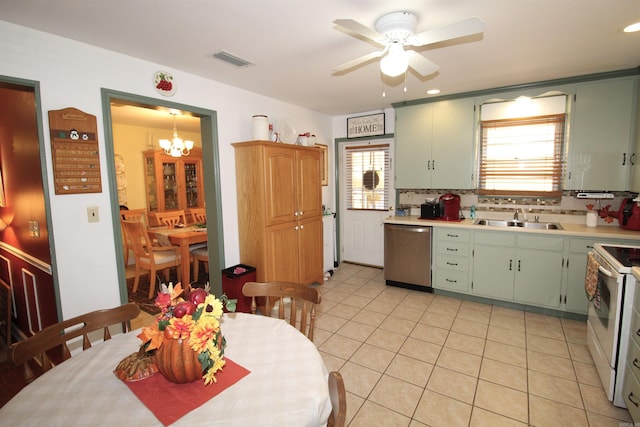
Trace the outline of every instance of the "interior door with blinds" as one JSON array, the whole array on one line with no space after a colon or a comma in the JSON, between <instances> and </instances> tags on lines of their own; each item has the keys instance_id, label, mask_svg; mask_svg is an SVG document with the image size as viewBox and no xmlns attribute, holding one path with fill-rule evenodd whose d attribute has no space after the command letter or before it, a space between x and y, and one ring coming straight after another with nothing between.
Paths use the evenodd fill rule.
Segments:
<instances>
[{"instance_id":1,"label":"interior door with blinds","mask_svg":"<svg viewBox=\"0 0 640 427\"><path fill-rule=\"evenodd\" d=\"M383 220L389 216L389 210L394 191L392 187L392 163L393 139L346 141L340 146L340 208L342 261L382 267L384 262L384 235Z\"/></svg>"}]
</instances>

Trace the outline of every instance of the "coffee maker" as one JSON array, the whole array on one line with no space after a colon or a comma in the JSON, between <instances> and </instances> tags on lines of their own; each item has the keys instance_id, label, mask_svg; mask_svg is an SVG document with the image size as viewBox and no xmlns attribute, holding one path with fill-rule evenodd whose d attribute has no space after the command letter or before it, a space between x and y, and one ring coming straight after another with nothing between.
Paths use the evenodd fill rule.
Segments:
<instances>
[{"instance_id":1,"label":"coffee maker","mask_svg":"<svg viewBox=\"0 0 640 427\"><path fill-rule=\"evenodd\" d=\"M458 221L460 218L460 196L452 193L448 193L443 195L439 197L440 207L440 211L441 219L447 221Z\"/></svg>"}]
</instances>

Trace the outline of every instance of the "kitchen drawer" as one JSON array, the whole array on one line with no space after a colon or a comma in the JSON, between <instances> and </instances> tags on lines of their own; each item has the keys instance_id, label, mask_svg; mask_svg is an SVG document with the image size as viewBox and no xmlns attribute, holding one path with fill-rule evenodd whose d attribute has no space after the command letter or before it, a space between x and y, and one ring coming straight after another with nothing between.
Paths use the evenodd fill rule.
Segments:
<instances>
[{"instance_id":1,"label":"kitchen drawer","mask_svg":"<svg viewBox=\"0 0 640 427\"><path fill-rule=\"evenodd\" d=\"M469 281L467 272L456 271L447 269L437 269L435 281L432 286L437 289L443 289L462 292L468 292L468 285Z\"/></svg>"},{"instance_id":2,"label":"kitchen drawer","mask_svg":"<svg viewBox=\"0 0 640 427\"><path fill-rule=\"evenodd\" d=\"M627 364L622 391L624 400L630 415L635 424L640 422L640 383L637 376L632 373L632 365Z\"/></svg>"},{"instance_id":3,"label":"kitchen drawer","mask_svg":"<svg viewBox=\"0 0 640 427\"><path fill-rule=\"evenodd\" d=\"M469 267L469 257L460 257L444 255L438 254L436 260L436 267L439 269L448 269L460 271L468 271Z\"/></svg>"},{"instance_id":4,"label":"kitchen drawer","mask_svg":"<svg viewBox=\"0 0 640 427\"><path fill-rule=\"evenodd\" d=\"M570 252L578 253L582 253L586 254L592 249L596 239L570 239L569 248Z\"/></svg>"},{"instance_id":5,"label":"kitchen drawer","mask_svg":"<svg viewBox=\"0 0 640 427\"><path fill-rule=\"evenodd\" d=\"M640 315L637 310L640 309L640 306L634 305L633 315L632 315L630 328L629 333L632 341L640 348ZM637 293L636 295L636 301L637 299ZM638 357L640 360L640 355ZM640 373L638 375L640 378Z\"/></svg>"},{"instance_id":6,"label":"kitchen drawer","mask_svg":"<svg viewBox=\"0 0 640 427\"><path fill-rule=\"evenodd\" d=\"M469 243L450 241L437 241L437 253L445 255L466 256L470 255L469 254Z\"/></svg>"},{"instance_id":7,"label":"kitchen drawer","mask_svg":"<svg viewBox=\"0 0 640 427\"><path fill-rule=\"evenodd\" d=\"M444 228L436 228L436 239L441 240L454 241L465 242L469 242L470 238L470 232L467 230L456 229Z\"/></svg>"}]
</instances>

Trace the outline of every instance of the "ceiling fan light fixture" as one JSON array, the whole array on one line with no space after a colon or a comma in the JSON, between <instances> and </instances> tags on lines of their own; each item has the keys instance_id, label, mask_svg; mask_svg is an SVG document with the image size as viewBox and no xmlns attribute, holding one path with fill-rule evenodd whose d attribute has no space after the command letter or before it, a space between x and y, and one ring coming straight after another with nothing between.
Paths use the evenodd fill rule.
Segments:
<instances>
[{"instance_id":1,"label":"ceiling fan light fixture","mask_svg":"<svg viewBox=\"0 0 640 427\"><path fill-rule=\"evenodd\" d=\"M636 32L640 31L640 22L636 22L636 23L630 25L626 27L625 27L623 31L627 33Z\"/></svg>"},{"instance_id":2,"label":"ceiling fan light fixture","mask_svg":"<svg viewBox=\"0 0 640 427\"><path fill-rule=\"evenodd\" d=\"M402 44L395 42L390 45L387 55L380 61L380 68L382 73L390 77L395 77L405 73L408 67L408 61L404 50Z\"/></svg>"}]
</instances>

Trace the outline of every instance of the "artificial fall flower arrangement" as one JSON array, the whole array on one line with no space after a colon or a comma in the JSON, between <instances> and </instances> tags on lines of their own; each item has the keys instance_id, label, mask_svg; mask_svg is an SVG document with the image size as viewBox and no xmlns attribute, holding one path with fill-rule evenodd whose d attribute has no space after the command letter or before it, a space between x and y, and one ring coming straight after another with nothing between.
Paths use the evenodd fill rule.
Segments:
<instances>
[{"instance_id":1,"label":"artificial fall flower arrangement","mask_svg":"<svg viewBox=\"0 0 640 427\"><path fill-rule=\"evenodd\" d=\"M604 221L608 223L612 223L614 219L618 219L618 211L611 210L611 205L607 205L603 208L593 209L596 207L592 204L587 204L586 207L588 211L593 211L597 213L600 218L604 219Z\"/></svg>"},{"instance_id":2,"label":"artificial fall flower arrangement","mask_svg":"<svg viewBox=\"0 0 640 427\"><path fill-rule=\"evenodd\" d=\"M225 366L224 353L226 342L220 328L220 321L223 311L223 303L228 311L235 311L236 300L229 299L223 294L219 299L210 293L209 283L203 288L194 288L185 298L181 297L183 290L179 282L175 286L162 284L154 303L161 311L155 323L147 327L143 327L138 337L143 342L142 346L147 353L155 351L156 361L159 370L168 380L178 383L191 382L202 376L205 385L216 382L215 374ZM188 375L192 370L194 374Z\"/></svg>"}]
</instances>

